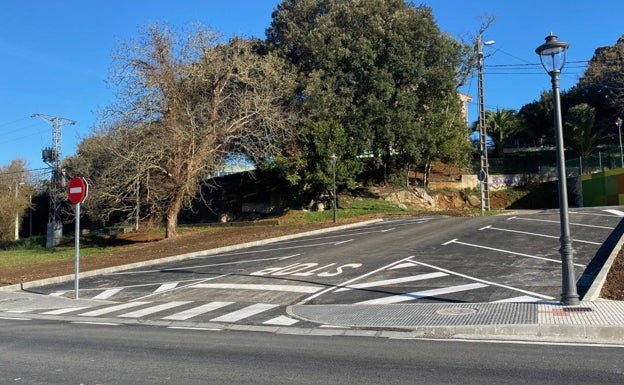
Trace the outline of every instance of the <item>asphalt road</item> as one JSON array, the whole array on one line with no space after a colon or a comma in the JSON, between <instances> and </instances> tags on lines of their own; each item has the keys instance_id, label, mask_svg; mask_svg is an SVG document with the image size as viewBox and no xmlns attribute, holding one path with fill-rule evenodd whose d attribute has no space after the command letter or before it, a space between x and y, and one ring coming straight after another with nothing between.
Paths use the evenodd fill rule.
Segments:
<instances>
[{"instance_id":1,"label":"asphalt road","mask_svg":"<svg viewBox=\"0 0 624 385\"><path fill-rule=\"evenodd\" d=\"M80 283L80 297L119 302L113 306L107 304L98 309L60 310L62 314L96 317L103 316L130 319L165 319L292 326L301 322L286 315L286 306L294 304L377 304L427 302L516 302L557 301L560 295L561 279L558 210L519 215L463 218L441 217L396 218L366 226L273 243L225 253L200 256L190 259L83 279ZM603 244L608 243L624 214L616 209L576 209L570 214L576 273L581 289L588 279L584 274L591 261L610 252ZM45 294L73 297L73 281L34 289Z\"/></svg>"},{"instance_id":2,"label":"asphalt road","mask_svg":"<svg viewBox=\"0 0 624 385\"><path fill-rule=\"evenodd\" d=\"M624 372L621 365L623 348L586 345L521 344L508 342L475 342L446 340L399 340L359 337L331 337L282 335L248 332L230 332L202 330L180 330L134 326L108 326L47 321L27 322L0 320L0 384L82 384L135 385L180 384L342 384L523 384L615 384L624 382Z\"/></svg>"}]
</instances>

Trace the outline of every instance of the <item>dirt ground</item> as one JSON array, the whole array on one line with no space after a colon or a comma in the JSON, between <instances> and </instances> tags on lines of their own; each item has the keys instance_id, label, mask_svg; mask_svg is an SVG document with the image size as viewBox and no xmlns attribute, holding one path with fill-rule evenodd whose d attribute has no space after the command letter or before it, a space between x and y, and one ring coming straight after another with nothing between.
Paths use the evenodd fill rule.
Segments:
<instances>
[{"instance_id":1,"label":"dirt ground","mask_svg":"<svg viewBox=\"0 0 624 385\"><path fill-rule=\"evenodd\" d=\"M224 226L200 231L187 230L183 232L175 239L164 240L162 234L157 233L129 234L110 239L102 244L118 244L113 252L90 257L82 257L80 269L84 271L148 260L209 249L224 246L247 242L333 226L332 223L309 225L287 225ZM56 261L27 266L7 267L0 270L0 286L13 284L74 273L74 263L71 259L63 261ZM619 254L608 275L601 297L607 299L624 300L624 249ZM370 219L374 217L362 217L350 219L340 219L338 225Z\"/></svg>"},{"instance_id":2,"label":"dirt ground","mask_svg":"<svg viewBox=\"0 0 624 385\"><path fill-rule=\"evenodd\" d=\"M80 268L81 272L188 253L275 237L333 226L333 223L309 225L289 225L285 226L272 224L266 225L244 226L224 226L201 230L183 230L176 239L164 239L164 233L132 233L100 240L97 245L89 245L83 242L80 248L92 247L115 246L113 252L86 257L81 255L80 262ZM15 284L46 278L70 274L74 274L74 262L73 258L65 260L29 265L0 268L0 286ZM338 225L373 218L367 217L356 219L340 219Z\"/></svg>"}]
</instances>

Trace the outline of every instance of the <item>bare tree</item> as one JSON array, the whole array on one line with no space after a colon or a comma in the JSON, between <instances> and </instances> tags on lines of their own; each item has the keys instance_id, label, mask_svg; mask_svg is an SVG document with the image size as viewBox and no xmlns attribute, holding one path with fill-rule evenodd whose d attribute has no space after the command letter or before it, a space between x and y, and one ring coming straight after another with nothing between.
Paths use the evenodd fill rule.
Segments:
<instances>
[{"instance_id":1,"label":"bare tree","mask_svg":"<svg viewBox=\"0 0 624 385\"><path fill-rule=\"evenodd\" d=\"M109 202L126 202L141 199L143 205L148 205L150 212L162 216L166 222L166 238L176 236L177 220L180 210L198 196L202 185L223 166L227 157L234 153L243 154L252 160L265 159L277 151L282 141L291 135L292 120L286 106L294 85L294 77L283 61L272 54L260 54L258 41L236 38L221 44L213 31L198 27L181 37L166 26L153 25L146 30L142 40L122 45L115 58L117 66L113 76L119 90L117 104L107 109L103 127L109 127L101 132L107 139L101 141L113 155L105 179L120 178L114 187L97 185L92 188L107 190L101 197ZM123 187L127 192L119 191Z\"/></svg>"}]
</instances>

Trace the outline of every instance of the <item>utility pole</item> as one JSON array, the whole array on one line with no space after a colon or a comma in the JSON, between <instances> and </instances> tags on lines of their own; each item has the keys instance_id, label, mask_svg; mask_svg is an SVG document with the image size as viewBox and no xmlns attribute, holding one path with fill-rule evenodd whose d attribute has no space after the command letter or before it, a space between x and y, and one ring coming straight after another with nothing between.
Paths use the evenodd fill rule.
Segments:
<instances>
[{"instance_id":1,"label":"utility pole","mask_svg":"<svg viewBox=\"0 0 624 385\"><path fill-rule=\"evenodd\" d=\"M60 165L61 157L61 127L65 124L73 125L77 123L70 119L38 113L34 113L31 117L38 117L52 124L53 130L53 143L52 147L47 147L42 150L42 160L52 168L52 172L49 191L50 199L46 244L48 248L58 245L62 236L62 225L60 217L61 193L62 195L64 181Z\"/></svg>"},{"instance_id":2,"label":"utility pole","mask_svg":"<svg viewBox=\"0 0 624 385\"><path fill-rule=\"evenodd\" d=\"M483 66L484 61L482 35L478 33L476 48L478 61L477 63L478 69L478 123L480 135L480 166L479 177L481 189L481 215L484 215L484 211L490 211L490 204L489 185L488 181L489 177L489 170L487 137L483 85ZM494 44L494 41L489 41L484 44L489 45Z\"/></svg>"}]
</instances>

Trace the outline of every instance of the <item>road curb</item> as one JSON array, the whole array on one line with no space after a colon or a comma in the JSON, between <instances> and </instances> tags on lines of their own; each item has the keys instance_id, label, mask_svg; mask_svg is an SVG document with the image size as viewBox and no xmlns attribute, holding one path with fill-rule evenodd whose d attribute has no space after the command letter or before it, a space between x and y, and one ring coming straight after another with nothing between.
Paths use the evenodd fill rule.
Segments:
<instances>
[{"instance_id":1,"label":"road curb","mask_svg":"<svg viewBox=\"0 0 624 385\"><path fill-rule=\"evenodd\" d=\"M102 274L108 274L121 271L177 261L202 256L213 255L237 250L255 246L259 246L272 243L341 230L365 226L371 224L382 222L383 218L366 221L330 227L306 232L286 235L262 240L243 243L195 252L187 253L174 256L122 265L82 272L78 275L80 279L94 276ZM13 292L46 285L67 282L76 279L73 273L68 275L54 277L0 287L0 292Z\"/></svg>"}]
</instances>

